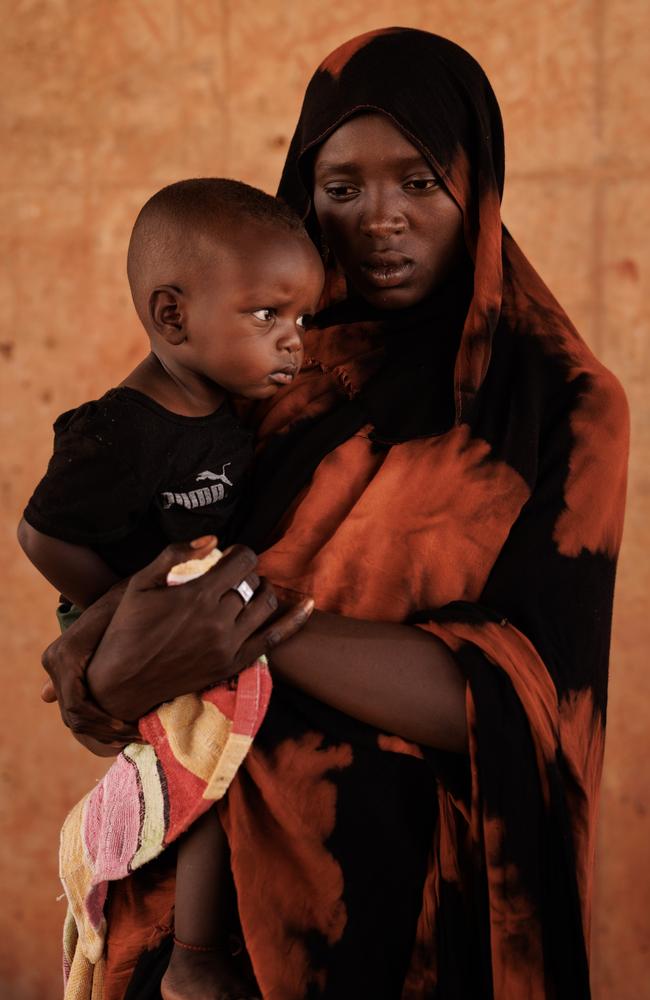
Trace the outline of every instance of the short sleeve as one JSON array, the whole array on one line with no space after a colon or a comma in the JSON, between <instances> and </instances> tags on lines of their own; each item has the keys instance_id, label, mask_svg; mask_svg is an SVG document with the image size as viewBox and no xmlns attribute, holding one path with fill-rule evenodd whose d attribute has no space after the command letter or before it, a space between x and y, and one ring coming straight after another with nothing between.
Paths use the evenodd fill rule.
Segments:
<instances>
[{"instance_id":1,"label":"short sleeve","mask_svg":"<svg viewBox=\"0 0 650 1000\"><path fill-rule=\"evenodd\" d=\"M144 469L140 477L125 459L119 437L108 438L102 435L78 430L75 426L59 429L55 426L55 447L46 474L36 488L24 512L25 521L43 533L70 543L94 547L120 540L130 534L147 511L156 485Z\"/></svg>"}]
</instances>

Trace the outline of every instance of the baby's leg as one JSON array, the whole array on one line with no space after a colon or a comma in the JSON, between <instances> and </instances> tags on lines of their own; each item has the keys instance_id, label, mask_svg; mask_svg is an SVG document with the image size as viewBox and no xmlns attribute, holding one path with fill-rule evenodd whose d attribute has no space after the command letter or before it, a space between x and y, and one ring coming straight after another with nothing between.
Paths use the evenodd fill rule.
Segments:
<instances>
[{"instance_id":1,"label":"baby's leg","mask_svg":"<svg viewBox=\"0 0 650 1000\"><path fill-rule=\"evenodd\" d=\"M162 997L166 1000L236 1000L254 996L255 991L235 966L228 948L228 913L233 889L230 871L228 845L215 808L211 808L196 822L179 842L177 866L175 908L175 943L169 965L161 986Z\"/></svg>"}]
</instances>

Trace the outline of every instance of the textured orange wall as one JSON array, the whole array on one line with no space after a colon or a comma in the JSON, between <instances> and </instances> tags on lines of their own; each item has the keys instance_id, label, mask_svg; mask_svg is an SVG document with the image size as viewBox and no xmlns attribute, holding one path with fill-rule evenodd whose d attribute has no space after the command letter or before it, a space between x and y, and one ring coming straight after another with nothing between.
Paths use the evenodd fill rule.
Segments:
<instances>
[{"instance_id":1,"label":"textured orange wall","mask_svg":"<svg viewBox=\"0 0 650 1000\"><path fill-rule=\"evenodd\" d=\"M503 214L511 230L595 350L626 384L634 419L629 511L618 588L606 768L602 800L594 941L594 990L597 1000L636 1000L650 995L647 965L650 924L647 724L650 719L650 686L645 657L650 646L650 545L649 260L650 206L650 10L645 0L436 0L391 0L288 3L276 0L25 0L4 6L0 59L5 107L0 162L0 225L4 263L0 273L0 387L3 450L1 555L4 574L2 683L0 995L8 1000L42 1000L59 995L60 889L56 872L57 835L63 814L104 769L67 737L53 709L39 703L39 652L54 635L53 594L18 553L13 531L23 505L50 452L52 418L62 410L100 393L129 370L145 346L131 309L124 272L125 249L133 216L146 197L165 182L201 174L233 175L273 191L307 78L320 59L336 44L361 31L395 22L443 33L471 49L490 75L505 116L509 168Z\"/></svg>"}]
</instances>

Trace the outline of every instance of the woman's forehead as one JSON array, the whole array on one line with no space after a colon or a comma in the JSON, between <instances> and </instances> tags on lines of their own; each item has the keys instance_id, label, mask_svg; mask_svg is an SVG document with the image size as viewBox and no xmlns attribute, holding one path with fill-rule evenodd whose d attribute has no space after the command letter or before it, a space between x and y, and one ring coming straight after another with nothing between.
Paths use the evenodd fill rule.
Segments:
<instances>
[{"instance_id":1,"label":"woman's forehead","mask_svg":"<svg viewBox=\"0 0 650 1000\"><path fill-rule=\"evenodd\" d=\"M383 162L402 167L417 167L427 163L425 158L397 126L381 113L365 113L349 119L337 128L322 144L316 152L315 167L319 173L325 173L332 169L352 169L368 162Z\"/></svg>"}]
</instances>

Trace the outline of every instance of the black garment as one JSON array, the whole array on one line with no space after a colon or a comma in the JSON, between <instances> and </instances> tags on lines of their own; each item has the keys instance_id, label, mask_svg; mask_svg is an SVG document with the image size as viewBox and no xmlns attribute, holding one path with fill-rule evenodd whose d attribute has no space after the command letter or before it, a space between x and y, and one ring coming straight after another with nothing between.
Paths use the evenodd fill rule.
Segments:
<instances>
[{"instance_id":1,"label":"black garment","mask_svg":"<svg viewBox=\"0 0 650 1000\"><path fill-rule=\"evenodd\" d=\"M136 390L124 387L109 390L103 397L60 415L54 424L55 448L46 474L37 487L24 512L25 520L39 531L67 542L92 547L118 575L129 575L146 564L170 541L185 541L209 533L221 536L245 487L253 449L251 432L241 427L228 401L212 414L204 417L190 417L172 413Z\"/></svg>"},{"instance_id":2,"label":"black garment","mask_svg":"<svg viewBox=\"0 0 650 1000\"><path fill-rule=\"evenodd\" d=\"M379 563L371 541L385 510L398 511L402 539L407 523L422 543L411 568L426 568L429 581L472 565L473 555L461 542L478 531L488 547L495 530L495 483L485 473L508 469L502 549L486 564L470 601L460 587L443 606L418 591L416 621L447 643L467 681L471 769L451 777L448 761L425 750L437 781L440 811L432 844L432 882L424 884L422 913L403 989L367 990L367 995L406 999L589 997L588 938L595 807L602 763L613 583L622 524L627 448L627 408L617 380L598 363L500 221L504 173L503 131L496 99L478 63L452 42L417 30L389 28L350 40L325 59L310 81L278 193L300 213L317 247L322 238L312 199L314 155L328 136L354 115L375 111L386 116L422 154L462 213L467 253L473 264L470 293L463 275L447 309L440 300L373 316L351 297L334 257L327 259L326 306L305 338L306 355L320 363L271 403L259 469L273 451L273 478L265 477L264 505L253 509L242 533L262 547L263 571L282 575L282 585L315 595L319 609L345 614L358 566L380 574L387 593L400 556ZM360 970L371 975L388 946L378 932L373 955L363 932L383 903L383 927L397 907L388 892L376 907L363 894L363 865L379 830L390 824L395 846L389 862L402 855L415 829L400 812L387 808L362 844L355 842L363 793L374 784L385 795L381 759L363 761L351 732L352 764L340 772L352 793L346 798L337 772L337 795L335 825L326 842L341 868L347 924L335 946L318 936L318 922L300 923L308 907L287 875L281 952L254 950L266 915L247 895L245 875L237 882L241 908L260 982L302 982L304 999L364 995L353 983ZM325 500L344 476L361 476L347 464L342 444L358 434L365 417L373 425L368 440L387 450L384 468L373 469L366 491L378 517L372 526L362 516L363 495L330 514ZM238 817L232 794L228 796L232 856L256 846L257 877L271 851L256 833L270 828L262 803L271 802L276 756L269 753L254 779L260 784ZM298 719L277 717L272 706L254 746L262 754L267 733L291 745L296 772L314 773L318 756L333 733L341 743L349 732L344 719L322 725L311 710L308 729L321 737L301 750ZM399 494L381 475L402 466L406 483L421 436L440 441L432 455L454 454L453 462L431 463L426 488ZM454 515L430 502L455 481L484 500L449 532L436 528ZM384 364L365 378L363 351L376 350L373 332L386 338ZM407 252L409 219L392 234L391 247ZM347 989L339 985L341 945L348 949ZM390 621L391 608L378 601L369 617ZM277 779L287 800L293 790L285 772ZM327 380L339 372L342 391L338 399ZM307 537L315 555L308 566L301 545ZM458 489L453 502L463 511L463 489ZM508 507L520 489L523 505ZM336 545L336 533L355 549ZM413 885L405 879L402 900Z\"/></svg>"},{"instance_id":3,"label":"black garment","mask_svg":"<svg viewBox=\"0 0 650 1000\"><path fill-rule=\"evenodd\" d=\"M263 995L314 1000L535 1000L589 998L588 941L596 805L604 738L608 652L614 573L621 534L627 448L627 409L617 380L598 363L503 226L500 216L504 158L500 116L494 95L479 66L453 43L418 30L389 28L352 39L328 56L311 80L278 193L303 216L317 246L321 238L311 199L313 153L350 116L374 110L387 115L424 156L463 214L467 251L473 263L473 289L463 322L452 368L437 318L424 315L412 331L402 315L369 317L345 293L345 280L330 255L324 309L305 337L306 356L315 361L259 414L261 484L241 531L261 547L261 570L287 589L315 595L319 610L375 620L417 622L449 647L467 681L469 757L421 749L422 760L375 732L364 742L357 722L295 691L289 698L278 686L250 754L229 790L223 808L244 935ZM139 913L111 932L114 942L135 940ZM144 998L145 955L128 996ZM389 538L391 551L379 558L377 540ZM355 610L372 585L374 605ZM416 862L429 849L427 877ZM408 599L396 605L398 586ZM142 949L152 937L142 928Z\"/></svg>"}]
</instances>

